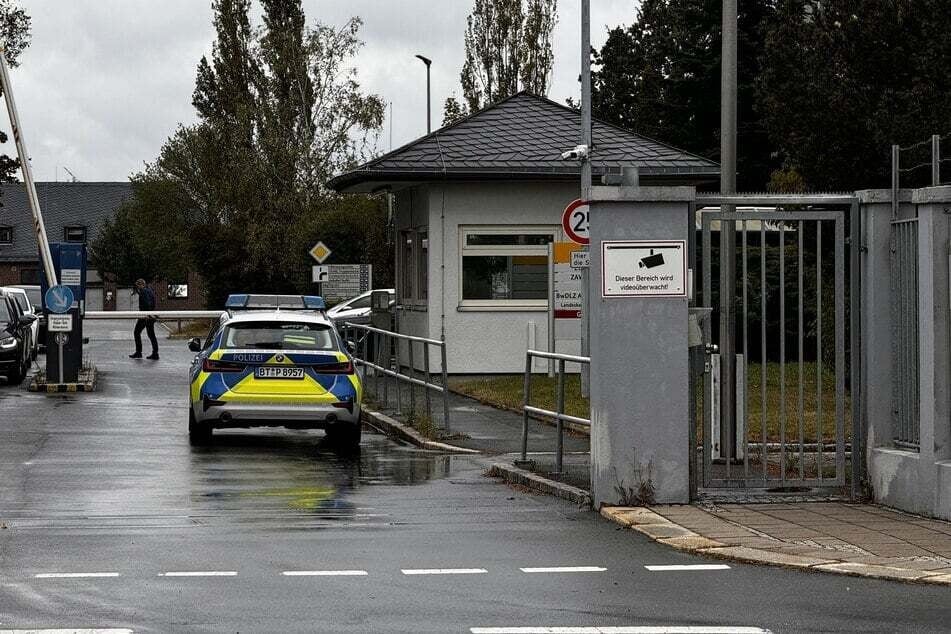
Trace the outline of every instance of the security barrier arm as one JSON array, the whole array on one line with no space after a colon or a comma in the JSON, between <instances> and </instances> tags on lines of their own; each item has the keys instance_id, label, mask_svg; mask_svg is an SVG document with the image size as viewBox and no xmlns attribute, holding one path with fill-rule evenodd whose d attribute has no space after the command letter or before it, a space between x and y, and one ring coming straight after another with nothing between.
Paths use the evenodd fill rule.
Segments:
<instances>
[{"instance_id":1,"label":"security barrier arm","mask_svg":"<svg viewBox=\"0 0 951 634\"><path fill-rule=\"evenodd\" d=\"M177 311L171 310L169 311L86 311L84 317L88 320L111 320L152 318L160 321L169 320L204 319L217 319L226 311L220 310L183 310Z\"/></svg>"},{"instance_id":2,"label":"security barrier arm","mask_svg":"<svg viewBox=\"0 0 951 634\"><path fill-rule=\"evenodd\" d=\"M43 265L47 283L50 288L57 285L57 280L45 227L32 174L32 170L17 112L7 66L4 49L0 45L0 80L10 120L12 131L17 149L21 169L34 221L34 226L40 255Z\"/></svg>"}]
</instances>

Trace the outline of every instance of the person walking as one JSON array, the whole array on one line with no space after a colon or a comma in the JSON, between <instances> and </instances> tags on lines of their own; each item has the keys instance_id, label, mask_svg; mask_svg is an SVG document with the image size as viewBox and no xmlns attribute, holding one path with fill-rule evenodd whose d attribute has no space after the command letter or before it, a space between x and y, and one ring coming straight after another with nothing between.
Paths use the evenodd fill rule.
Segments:
<instances>
[{"instance_id":1,"label":"person walking","mask_svg":"<svg viewBox=\"0 0 951 634\"><path fill-rule=\"evenodd\" d=\"M159 360L157 339L154 330L155 318L141 318L136 321L134 330L135 348L135 352L128 357L135 359L142 359L142 347L141 332L145 330L152 347L152 353L146 358L152 360ZM150 311L155 310L156 301L154 293L146 284L144 279L139 278L135 283L135 291L138 295L138 307L139 311Z\"/></svg>"}]
</instances>

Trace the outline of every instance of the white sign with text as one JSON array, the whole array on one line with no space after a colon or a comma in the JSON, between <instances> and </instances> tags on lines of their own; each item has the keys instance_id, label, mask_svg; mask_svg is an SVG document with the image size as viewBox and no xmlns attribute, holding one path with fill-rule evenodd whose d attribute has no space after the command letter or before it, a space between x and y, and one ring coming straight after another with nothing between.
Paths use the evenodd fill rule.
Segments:
<instances>
[{"instance_id":1,"label":"white sign with text","mask_svg":"<svg viewBox=\"0 0 951 634\"><path fill-rule=\"evenodd\" d=\"M682 240L637 240L633 241L605 241L601 243L602 255L602 296L606 298L615 297L687 297L687 253L686 242Z\"/></svg>"}]
</instances>

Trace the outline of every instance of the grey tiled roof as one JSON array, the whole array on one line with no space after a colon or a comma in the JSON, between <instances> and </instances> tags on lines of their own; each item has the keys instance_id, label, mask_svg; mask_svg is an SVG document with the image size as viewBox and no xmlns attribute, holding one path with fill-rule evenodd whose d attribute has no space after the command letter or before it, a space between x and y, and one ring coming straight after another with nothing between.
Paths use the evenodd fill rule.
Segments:
<instances>
[{"instance_id":1,"label":"grey tiled roof","mask_svg":"<svg viewBox=\"0 0 951 634\"><path fill-rule=\"evenodd\" d=\"M415 181L439 178L553 178L566 179L580 176L578 162L562 160L560 154L580 143L580 112L526 92L521 92L460 121L417 140L331 180L329 186L339 192L363 183L393 180ZM595 119L592 128L593 145L592 164L595 177L608 172L619 172L624 166L638 166L641 176L661 178L670 177L697 181L717 178L719 164Z\"/></svg>"},{"instance_id":2,"label":"grey tiled roof","mask_svg":"<svg viewBox=\"0 0 951 634\"><path fill-rule=\"evenodd\" d=\"M93 240L105 219L113 217L120 204L132 196L132 184L127 182L70 183L62 182L37 182L36 188L48 236L51 242L63 241L65 226L83 226L87 228L87 241ZM24 183L4 183L0 188L2 195L0 199L0 226L13 226L13 245L0 244L0 261L11 262L37 261L38 253L31 214Z\"/></svg>"}]
</instances>

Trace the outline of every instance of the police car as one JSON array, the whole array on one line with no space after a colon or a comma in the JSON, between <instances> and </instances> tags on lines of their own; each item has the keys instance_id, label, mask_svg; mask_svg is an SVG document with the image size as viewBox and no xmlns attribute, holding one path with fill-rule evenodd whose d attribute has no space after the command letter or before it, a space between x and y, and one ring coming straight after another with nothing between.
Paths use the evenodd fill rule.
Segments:
<instances>
[{"instance_id":1,"label":"police car","mask_svg":"<svg viewBox=\"0 0 951 634\"><path fill-rule=\"evenodd\" d=\"M213 325L204 342L197 337L189 342L189 348L197 353L190 370L189 436L193 444L210 443L213 429L279 426L296 429L324 429L332 440L345 447L354 448L359 445L362 386L351 357L330 318L326 317L324 301L317 296L271 295L231 295L226 302L226 311Z\"/></svg>"}]
</instances>

